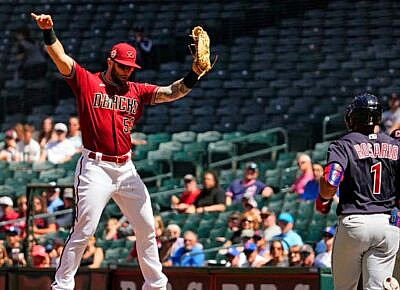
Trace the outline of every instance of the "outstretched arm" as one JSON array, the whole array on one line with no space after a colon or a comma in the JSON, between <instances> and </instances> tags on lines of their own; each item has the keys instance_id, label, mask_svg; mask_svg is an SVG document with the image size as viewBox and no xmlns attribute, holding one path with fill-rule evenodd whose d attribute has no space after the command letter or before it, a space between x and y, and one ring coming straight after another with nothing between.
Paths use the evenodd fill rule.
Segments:
<instances>
[{"instance_id":1,"label":"outstretched arm","mask_svg":"<svg viewBox=\"0 0 400 290\"><path fill-rule=\"evenodd\" d=\"M155 103L156 104L158 104L166 102L171 102L179 99L183 97L188 94L191 90L191 88L188 88L184 83L184 79L180 79L167 86L160 86L156 94Z\"/></svg>"},{"instance_id":2,"label":"outstretched arm","mask_svg":"<svg viewBox=\"0 0 400 290\"><path fill-rule=\"evenodd\" d=\"M57 67L59 71L62 75L70 75L73 69L74 61L71 57L66 54L62 45L60 41L56 37L53 28L53 23L52 19L50 15L43 15L45 14L38 15L31 13L32 18L36 21L39 28L43 31L44 39L48 52L51 58Z\"/></svg>"}]
</instances>

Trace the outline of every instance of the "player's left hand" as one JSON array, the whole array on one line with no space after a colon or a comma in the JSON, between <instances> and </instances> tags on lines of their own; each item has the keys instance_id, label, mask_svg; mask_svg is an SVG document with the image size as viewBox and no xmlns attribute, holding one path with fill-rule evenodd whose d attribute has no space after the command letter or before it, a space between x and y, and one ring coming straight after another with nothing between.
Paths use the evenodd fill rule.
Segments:
<instances>
[{"instance_id":1,"label":"player's left hand","mask_svg":"<svg viewBox=\"0 0 400 290\"><path fill-rule=\"evenodd\" d=\"M31 13L31 17L36 21L39 28L43 30L49 29L53 28L53 22L51 17L52 16L43 14L37 15L35 13Z\"/></svg>"}]
</instances>

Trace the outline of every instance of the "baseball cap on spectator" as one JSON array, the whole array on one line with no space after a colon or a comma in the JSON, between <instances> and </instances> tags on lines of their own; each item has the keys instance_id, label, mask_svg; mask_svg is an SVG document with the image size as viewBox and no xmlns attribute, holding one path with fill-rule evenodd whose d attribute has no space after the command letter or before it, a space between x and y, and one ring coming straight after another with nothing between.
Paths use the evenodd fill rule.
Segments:
<instances>
[{"instance_id":1,"label":"baseball cap on spectator","mask_svg":"<svg viewBox=\"0 0 400 290\"><path fill-rule=\"evenodd\" d=\"M13 207L13 202L11 198L7 196L3 196L1 197L0 198L0 205L4 205L8 206Z\"/></svg>"},{"instance_id":2,"label":"baseball cap on spectator","mask_svg":"<svg viewBox=\"0 0 400 290\"><path fill-rule=\"evenodd\" d=\"M247 164L246 162L245 169L247 169L254 170L254 171L258 170L258 167L256 163L254 162L248 162Z\"/></svg>"},{"instance_id":3,"label":"baseball cap on spectator","mask_svg":"<svg viewBox=\"0 0 400 290\"><path fill-rule=\"evenodd\" d=\"M333 226L329 227L326 227L323 232L324 237L328 236L329 237L333 237L335 234L336 228Z\"/></svg>"},{"instance_id":4,"label":"baseball cap on spectator","mask_svg":"<svg viewBox=\"0 0 400 290\"><path fill-rule=\"evenodd\" d=\"M314 252L314 251L311 245L307 244L305 244L301 246L300 249L300 253L305 253L310 254Z\"/></svg>"},{"instance_id":5,"label":"baseball cap on spectator","mask_svg":"<svg viewBox=\"0 0 400 290\"><path fill-rule=\"evenodd\" d=\"M267 217L270 215L273 215L274 213L273 211L269 210L267 206L263 206L260 212L260 214L262 218Z\"/></svg>"},{"instance_id":6,"label":"baseball cap on spectator","mask_svg":"<svg viewBox=\"0 0 400 290\"><path fill-rule=\"evenodd\" d=\"M185 183L190 182L196 179L195 178L192 174L186 174L183 179Z\"/></svg>"},{"instance_id":7,"label":"baseball cap on spectator","mask_svg":"<svg viewBox=\"0 0 400 290\"><path fill-rule=\"evenodd\" d=\"M254 235L254 230L250 229L244 229L246 230L242 230L241 234L241 238L252 238Z\"/></svg>"},{"instance_id":8,"label":"baseball cap on spectator","mask_svg":"<svg viewBox=\"0 0 400 290\"><path fill-rule=\"evenodd\" d=\"M64 132L65 134L68 130L67 126L63 123L56 123L54 127L54 130L57 131Z\"/></svg>"},{"instance_id":9,"label":"baseball cap on spectator","mask_svg":"<svg viewBox=\"0 0 400 290\"><path fill-rule=\"evenodd\" d=\"M34 245L32 249L32 256L37 256L46 257L47 255L45 247L44 247L40 245Z\"/></svg>"},{"instance_id":10,"label":"baseball cap on spectator","mask_svg":"<svg viewBox=\"0 0 400 290\"><path fill-rule=\"evenodd\" d=\"M255 251L257 248L256 244L252 242L247 242L244 246L244 251L251 252Z\"/></svg>"},{"instance_id":11,"label":"baseball cap on spectator","mask_svg":"<svg viewBox=\"0 0 400 290\"><path fill-rule=\"evenodd\" d=\"M249 198L244 196L242 200L245 200L246 201L246 205L250 205L252 208L256 208L257 207L257 203L253 197L249 197Z\"/></svg>"},{"instance_id":12,"label":"baseball cap on spectator","mask_svg":"<svg viewBox=\"0 0 400 290\"><path fill-rule=\"evenodd\" d=\"M236 256L240 254L240 252L235 248L237 247L229 247L226 253L226 255L232 256Z\"/></svg>"},{"instance_id":13,"label":"baseball cap on spectator","mask_svg":"<svg viewBox=\"0 0 400 290\"><path fill-rule=\"evenodd\" d=\"M17 134L15 130L10 129L9 131L8 129L5 133L5 138L14 139L16 139L17 138Z\"/></svg>"},{"instance_id":14,"label":"baseball cap on spectator","mask_svg":"<svg viewBox=\"0 0 400 290\"><path fill-rule=\"evenodd\" d=\"M263 232L259 230L258 230L254 232L253 238L256 242L257 241L261 240L264 236Z\"/></svg>"},{"instance_id":15,"label":"baseball cap on spectator","mask_svg":"<svg viewBox=\"0 0 400 290\"><path fill-rule=\"evenodd\" d=\"M63 198L75 199L74 198L73 189L71 188L66 188L64 189Z\"/></svg>"},{"instance_id":16,"label":"baseball cap on spectator","mask_svg":"<svg viewBox=\"0 0 400 290\"><path fill-rule=\"evenodd\" d=\"M13 236L19 235L20 233L20 229L17 227L12 226L6 230L6 235Z\"/></svg>"},{"instance_id":17,"label":"baseball cap on spectator","mask_svg":"<svg viewBox=\"0 0 400 290\"><path fill-rule=\"evenodd\" d=\"M118 43L113 46L110 52L110 58L115 61L123 65L124 65L132 67L141 68L137 63L136 65L136 49L127 43Z\"/></svg>"},{"instance_id":18,"label":"baseball cap on spectator","mask_svg":"<svg viewBox=\"0 0 400 290\"><path fill-rule=\"evenodd\" d=\"M278 217L278 221L282 221L285 222L289 224L290 223L294 223L294 220L291 214L289 213L281 213Z\"/></svg>"}]
</instances>

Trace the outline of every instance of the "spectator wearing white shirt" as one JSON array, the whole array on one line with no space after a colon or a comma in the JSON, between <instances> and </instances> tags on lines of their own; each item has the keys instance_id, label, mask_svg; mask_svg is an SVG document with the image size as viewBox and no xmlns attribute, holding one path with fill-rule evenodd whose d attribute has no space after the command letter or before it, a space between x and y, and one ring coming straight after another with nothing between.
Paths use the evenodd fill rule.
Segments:
<instances>
[{"instance_id":1,"label":"spectator wearing white shirt","mask_svg":"<svg viewBox=\"0 0 400 290\"><path fill-rule=\"evenodd\" d=\"M63 163L69 161L76 151L74 145L70 141L66 139L67 132L68 130L67 126L63 123L58 123L54 125L54 130L56 133L56 141L51 141L46 145L40 160L47 160L52 163L57 164Z\"/></svg>"},{"instance_id":2,"label":"spectator wearing white shirt","mask_svg":"<svg viewBox=\"0 0 400 290\"><path fill-rule=\"evenodd\" d=\"M34 126L27 124L23 127L24 136L23 140L19 141L17 144L17 151L20 157L21 162L22 161L29 162L34 162L39 161L40 157L40 147L39 143L32 138L34 130Z\"/></svg>"},{"instance_id":3,"label":"spectator wearing white shirt","mask_svg":"<svg viewBox=\"0 0 400 290\"><path fill-rule=\"evenodd\" d=\"M77 153L81 152L82 146L82 141L80 128L79 119L78 117L70 117L69 120L69 131L67 139L73 144Z\"/></svg>"}]
</instances>

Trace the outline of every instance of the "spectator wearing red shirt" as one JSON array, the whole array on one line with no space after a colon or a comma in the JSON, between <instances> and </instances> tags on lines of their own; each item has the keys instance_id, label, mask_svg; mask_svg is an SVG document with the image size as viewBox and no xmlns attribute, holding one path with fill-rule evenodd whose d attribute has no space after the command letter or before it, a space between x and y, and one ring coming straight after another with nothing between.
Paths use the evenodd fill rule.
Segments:
<instances>
[{"instance_id":1,"label":"spectator wearing red shirt","mask_svg":"<svg viewBox=\"0 0 400 290\"><path fill-rule=\"evenodd\" d=\"M13 210L13 202L11 198L7 196L3 196L1 197L0 198L0 202L1 214L0 222L13 220L18 218L18 213ZM12 226L13 226L11 223L0 228L0 232L4 232L7 230Z\"/></svg>"},{"instance_id":2,"label":"spectator wearing red shirt","mask_svg":"<svg viewBox=\"0 0 400 290\"><path fill-rule=\"evenodd\" d=\"M297 161L298 167L301 172L301 174L296 180L292 186L291 188L292 192L297 193L295 194L301 195L304 193L304 189L307 183L312 180L314 179L313 169L311 159L309 155L305 154L302 154L298 156Z\"/></svg>"},{"instance_id":3,"label":"spectator wearing red shirt","mask_svg":"<svg viewBox=\"0 0 400 290\"><path fill-rule=\"evenodd\" d=\"M191 205L195 202L198 196L200 195L201 191L198 186L196 180L194 176L190 174L188 174L184 176L184 180L185 190L182 194L180 198L176 197L175 195L171 197L171 207L181 213L185 213L189 207Z\"/></svg>"}]
</instances>

